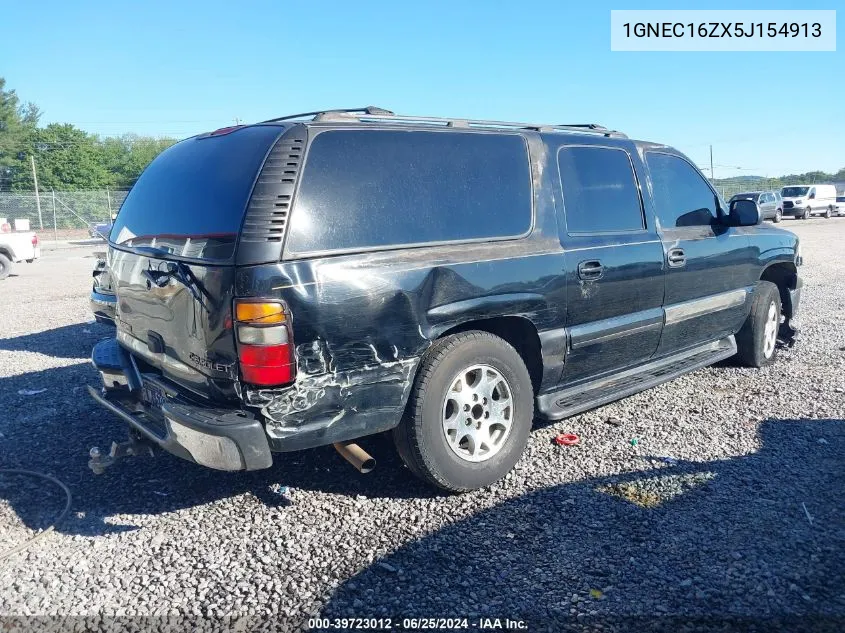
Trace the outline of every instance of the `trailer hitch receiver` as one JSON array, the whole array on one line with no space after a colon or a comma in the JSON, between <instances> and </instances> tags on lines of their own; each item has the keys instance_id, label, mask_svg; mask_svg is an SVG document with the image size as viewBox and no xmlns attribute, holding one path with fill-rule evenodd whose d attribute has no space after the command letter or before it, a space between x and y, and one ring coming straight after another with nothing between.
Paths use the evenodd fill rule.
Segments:
<instances>
[{"instance_id":1,"label":"trailer hitch receiver","mask_svg":"<svg viewBox=\"0 0 845 633\"><path fill-rule=\"evenodd\" d=\"M98 475L103 473L107 467L111 466L119 460L126 457L146 455L153 456L153 446L148 442L139 438L130 436L129 440L120 443L116 442L112 442L111 447L108 454L104 455L98 447L92 447L89 452L89 458L88 465L94 474Z\"/></svg>"}]
</instances>

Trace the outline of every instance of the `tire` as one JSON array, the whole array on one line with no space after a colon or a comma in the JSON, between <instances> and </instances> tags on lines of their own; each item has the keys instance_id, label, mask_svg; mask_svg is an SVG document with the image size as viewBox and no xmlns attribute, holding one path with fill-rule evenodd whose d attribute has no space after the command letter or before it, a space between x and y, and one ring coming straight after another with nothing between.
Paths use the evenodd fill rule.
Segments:
<instances>
[{"instance_id":1,"label":"tire","mask_svg":"<svg viewBox=\"0 0 845 633\"><path fill-rule=\"evenodd\" d=\"M804 213L802 217L802 219L806 220L810 218L812 213L812 209L809 206L805 208Z\"/></svg>"},{"instance_id":2,"label":"tire","mask_svg":"<svg viewBox=\"0 0 845 633\"><path fill-rule=\"evenodd\" d=\"M11 271L12 263L10 259L5 255L0 252L0 280L6 279L9 275Z\"/></svg>"},{"instance_id":3,"label":"tire","mask_svg":"<svg viewBox=\"0 0 845 633\"><path fill-rule=\"evenodd\" d=\"M773 220L774 223L780 223L782 220L783 214L781 209L777 209L774 217Z\"/></svg>"},{"instance_id":4,"label":"tire","mask_svg":"<svg viewBox=\"0 0 845 633\"><path fill-rule=\"evenodd\" d=\"M779 291L776 285L767 281L759 281L755 291L750 312L740 331L736 334L737 350L737 356L741 365L758 368L772 364L776 359L778 350L776 342L781 316L781 303Z\"/></svg>"},{"instance_id":5,"label":"tire","mask_svg":"<svg viewBox=\"0 0 845 633\"><path fill-rule=\"evenodd\" d=\"M829 207L824 211L823 216L825 219L829 219L832 215L831 208Z\"/></svg>"},{"instance_id":6,"label":"tire","mask_svg":"<svg viewBox=\"0 0 845 633\"><path fill-rule=\"evenodd\" d=\"M501 338L485 331L470 331L444 337L433 344L423 357L403 419L393 432L395 445L403 461L415 475L427 482L451 492L461 492L485 487L504 477L514 466L523 452L531 429L534 411L534 395L530 376L522 359L513 347ZM510 405L503 408L497 422L484 422L497 417L495 402L509 399ZM488 439L476 445L469 435L481 430L477 437ZM484 384L477 381L482 375L492 380Z\"/></svg>"}]
</instances>

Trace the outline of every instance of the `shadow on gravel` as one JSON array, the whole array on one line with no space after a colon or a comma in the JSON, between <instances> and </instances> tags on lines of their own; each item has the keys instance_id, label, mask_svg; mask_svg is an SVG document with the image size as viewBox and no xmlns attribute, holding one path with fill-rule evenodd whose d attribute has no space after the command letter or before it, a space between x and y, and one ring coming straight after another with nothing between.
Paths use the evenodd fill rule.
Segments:
<instances>
[{"instance_id":1,"label":"shadow on gravel","mask_svg":"<svg viewBox=\"0 0 845 633\"><path fill-rule=\"evenodd\" d=\"M343 584L324 607L323 617L362 617L407 616L523 618L531 623L530 630L559 630L572 623L596 627L591 630L651 630L664 623L667 630L683 630L687 619L704 627L729 622L728 630L845 630L845 525L841 495L845 482L845 420L769 420L761 425L761 450L748 456L707 463L679 462L674 465L645 457L642 471L559 486L527 494L443 528L377 562ZM685 621L667 616L683 614Z\"/></svg>"},{"instance_id":2,"label":"shadow on gravel","mask_svg":"<svg viewBox=\"0 0 845 633\"><path fill-rule=\"evenodd\" d=\"M768 420L760 426L760 451L747 456L708 463L682 462L672 465L646 458L637 472L561 485L523 495L439 530L378 561L341 585L325 605L324 615L469 617L473 614L528 619L532 630L560 630L569 622L572 607L608 631L624 617L652 618L632 627L653 630L653 613L679 614L701 620L731 616L810 618L787 630L825 630L807 625L845 617L845 527L841 494L845 486L845 422L841 420ZM74 498L71 516L55 529L66 534L94 536L135 529L131 516L161 515L237 496L247 518L251 510L285 513L287 501L269 490L274 484L338 495L392 498L432 498L440 494L413 478L395 454L389 438L381 435L361 442L380 460L377 475L359 476L329 447L276 456L276 465L262 472L234 474L212 471L161 453L156 458L133 458L95 477L87 468L88 448L124 439L125 427L113 416L93 404L83 387L99 380L89 362L0 379L0 467L33 469L55 475L71 488ZM109 333L97 325L80 325L0 341L0 349L29 349L68 358L86 357L92 344ZM20 486L5 477L0 495L20 522L34 530L49 524L61 509L62 496L37 485ZM783 619L760 630L783 628ZM25 396L20 390L48 390Z\"/></svg>"},{"instance_id":3,"label":"shadow on gravel","mask_svg":"<svg viewBox=\"0 0 845 633\"><path fill-rule=\"evenodd\" d=\"M0 338L0 351L16 352L21 351L34 352L61 358L90 358L92 346L101 339L113 335L114 329L109 326L96 323L83 323L64 326L36 333L23 335L11 338Z\"/></svg>"},{"instance_id":4,"label":"shadow on gravel","mask_svg":"<svg viewBox=\"0 0 845 633\"><path fill-rule=\"evenodd\" d=\"M411 476L396 454L389 435L374 436L360 441L379 461L378 475L361 476L330 447L274 455L274 467L250 473L223 473L189 463L158 450L155 457L132 457L111 467L102 475L94 475L87 466L89 449L95 445L107 451L112 441L126 440L127 428L113 415L97 406L86 391L86 386L99 384L98 374L86 360L72 365L0 378L0 468L24 468L54 475L69 486L74 496L71 516L54 529L67 534L95 536L136 529L135 525L122 525L116 515L158 515L249 493L244 502L284 510L289 500L271 491L279 486L351 496L402 498L430 498L442 495ZM93 344L110 333L110 327L89 323L0 341L0 349L37 351L65 358L87 357ZM23 494L16 493L19 480L0 474L0 501L8 504L25 527L36 530L50 524L62 508L63 496L49 489L49 484L38 481Z\"/></svg>"},{"instance_id":5,"label":"shadow on gravel","mask_svg":"<svg viewBox=\"0 0 845 633\"><path fill-rule=\"evenodd\" d=\"M361 476L330 447L275 455L272 468L248 473L226 473L195 465L157 450L154 457L130 457L107 469L103 475L94 475L87 466L89 449L96 445L106 452L112 441L125 441L128 430L117 418L93 403L84 386L98 384L98 376L88 362L0 379L0 431L0 468L24 468L52 474L69 486L73 494L73 515L55 528L60 533L94 536L136 529L135 525L119 525L114 515L160 514L210 503L248 493L254 503L283 510L290 502L270 489L279 486L351 496L402 498L430 498L442 495L411 476L398 457L388 435L365 438L360 442L379 459L378 475ZM61 509L61 504L48 502L44 495L6 495L0 485L0 500L12 505L20 520L32 530L42 526ZM38 391L47 390L30 396L21 394L20 390ZM43 484L45 495L53 493Z\"/></svg>"}]
</instances>

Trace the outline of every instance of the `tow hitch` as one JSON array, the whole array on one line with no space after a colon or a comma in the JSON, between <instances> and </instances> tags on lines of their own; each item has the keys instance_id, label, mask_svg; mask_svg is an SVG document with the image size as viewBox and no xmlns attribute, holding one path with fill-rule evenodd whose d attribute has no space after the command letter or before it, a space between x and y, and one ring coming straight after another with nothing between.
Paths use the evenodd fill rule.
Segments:
<instances>
[{"instance_id":1,"label":"tow hitch","mask_svg":"<svg viewBox=\"0 0 845 633\"><path fill-rule=\"evenodd\" d=\"M111 447L107 455L103 455L99 448L95 446L90 449L88 465L95 475L102 474L106 468L114 464L119 460L126 457L146 455L154 456L152 444L146 441L141 438L130 435L129 440L120 443L116 442L112 442Z\"/></svg>"}]
</instances>

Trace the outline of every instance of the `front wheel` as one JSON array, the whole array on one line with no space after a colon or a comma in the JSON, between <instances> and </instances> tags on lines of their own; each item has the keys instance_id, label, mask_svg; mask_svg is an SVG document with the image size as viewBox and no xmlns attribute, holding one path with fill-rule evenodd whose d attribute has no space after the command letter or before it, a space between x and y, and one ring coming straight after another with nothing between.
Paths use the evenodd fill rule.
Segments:
<instances>
[{"instance_id":1,"label":"front wheel","mask_svg":"<svg viewBox=\"0 0 845 633\"><path fill-rule=\"evenodd\" d=\"M781 303L779 291L776 285L767 281L760 281L757 285L749 315L736 337L738 358L741 364L748 367L763 367L769 365L775 361L777 354L777 338L781 317Z\"/></svg>"},{"instance_id":2,"label":"front wheel","mask_svg":"<svg viewBox=\"0 0 845 633\"><path fill-rule=\"evenodd\" d=\"M424 356L402 421L394 430L394 440L400 456L413 473L424 480L449 491L458 492L480 488L498 481L513 468L525 448L533 419L534 397L530 376L522 359L513 347L501 338L484 331L470 331L445 337L435 342Z\"/></svg>"},{"instance_id":3,"label":"front wheel","mask_svg":"<svg viewBox=\"0 0 845 633\"><path fill-rule=\"evenodd\" d=\"M812 213L812 211L811 207L807 206L804 211L803 218L805 220L810 218Z\"/></svg>"},{"instance_id":4,"label":"front wheel","mask_svg":"<svg viewBox=\"0 0 845 633\"><path fill-rule=\"evenodd\" d=\"M781 209L777 209L773 220L775 224L776 223L780 223L782 219L783 215Z\"/></svg>"}]
</instances>

